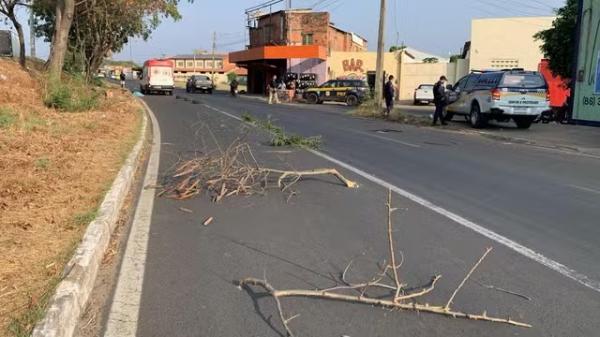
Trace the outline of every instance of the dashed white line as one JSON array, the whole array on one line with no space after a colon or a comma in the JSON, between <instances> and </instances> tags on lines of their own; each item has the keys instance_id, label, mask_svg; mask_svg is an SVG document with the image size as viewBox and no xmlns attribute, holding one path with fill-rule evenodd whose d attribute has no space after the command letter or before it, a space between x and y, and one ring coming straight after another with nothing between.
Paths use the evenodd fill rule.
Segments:
<instances>
[{"instance_id":1,"label":"dashed white line","mask_svg":"<svg viewBox=\"0 0 600 337\"><path fill-rule=\"evenodd\" d=\"M567 185L570 187L578 190L587 192L600 195L600 190L597 190L592 188L584 187L576 185Z\"/></svg>"},{"instance_id":2,"label":"dashed white line","mask_svg":"<svg viewBox=\"0 0 600 337\"><path fill-rule=\"evenodd\" d=\"M510 239L471 221L412 193L374 176L362 170L319 151L308 149L308 151L322 158L340 166L362 177L387 189L390 189L399 195L404 197L465 227L476 232L485 237L505 246L514 251L557 272L562 275L577 282L582 285L597 292L600 292L600 282L589 278L589 277L570 268ZM211 106L205 105L206 107L237 120L244 122L241 118Z\"/></svg>"}]
</instances>

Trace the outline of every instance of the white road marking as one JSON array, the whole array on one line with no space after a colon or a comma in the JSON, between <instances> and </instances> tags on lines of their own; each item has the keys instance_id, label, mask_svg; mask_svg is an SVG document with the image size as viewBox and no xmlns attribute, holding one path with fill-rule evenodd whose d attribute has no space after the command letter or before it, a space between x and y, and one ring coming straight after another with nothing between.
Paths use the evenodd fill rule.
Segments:
<instances>
[{"instance_id":1,"label":"white road marking","mask_svg":"<svg viewBox=\"0 0 600 337\"><path fill-rule=\"evenodd\" d=\"M600 195L600 190L598 190L590 188L580 186L576 185L568 185L568 186L578 190L589 192L591 193Z\"/></svg>"},{"instance_id":2,"label":"white road marking","mask_svg":"<svg viewBox=\"0 0 600 337\"><path fill-rule=\"evenodd\" d=\"M460 225L472 230L498 243L503 245L516 252L555 271L564 276L577 282L582 285L600 293L600 282L592 279L570 268L510 239L484 227L414 194L385 181L355 167L319 151L308 149L306 150L318 156L342 167L362 177L387 189L390 189L399 195L404 197L428 209L454 221ZM230 117L243 122L241 118L205 104L206 107Z\"/></svg>"},{"instance_id":3,"label":"white road marking","mask_svg":"<svg viewBox=\"0 0 600 337\"><path fill-rule=\"evenodd\" d=\"M388 141L415 148L421 148L421 146L416 144L410 143L387 137L374 134L367 132L355 130L345 130L358 134L363 135L382 140Z\"/></svg>"},{"instance_id":4,"label":"white road marking","mask_svg":"<svg viewBox=\"0 0 600 337\"><path fill-rule=\"evenodd\" d=\"M105 337L136 337L137 327L142 290L150 226L155 195L155 189L142 189L135 214L118 278L116 289L106 325ZM145 178L142 186L156 186L160 159L160 147L161 141L160 130L155 116L146 104L142 102L146 107L152 121L153 129L153 143Z\"/></svg>"}]
</instances>

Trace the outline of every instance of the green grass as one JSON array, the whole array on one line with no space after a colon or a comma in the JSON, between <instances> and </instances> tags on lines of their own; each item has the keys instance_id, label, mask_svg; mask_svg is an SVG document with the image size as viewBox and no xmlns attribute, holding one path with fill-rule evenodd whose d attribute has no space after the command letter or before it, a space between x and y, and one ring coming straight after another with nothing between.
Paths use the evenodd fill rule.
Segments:
<instances>
[{"instance_id":1,"label":"green grass","mask_svg":"<svg viewBox=\"0 0 600 337\"><path fill-rule=\"evenodd\" d=\"M39 158L34 161L34 166L37 168L45 170L49 167L50 163L50 160L47 158Z\"/></svg>"},{"instance_id":2,"label":"green grass","mask_svg":"<svg viewBox=\"0 0 600 337\"><path fill-rule=\"evenodd\" d=\"M76 226L85 226L87 225L97 217L97 209L77 214L73 217L73 224Z\"/></svg>"},{"instance_id":3,"label":"green grass","mask_svg":"<svg viewBox=\"0 0 600 337\"><path fill-rule=\"evenodd\" d=\"M61 80L63 81L51 80L48 83L48 87L46 91L44 102L46 106L62 111L69 112L78 112L91 110L97 108L99 105L99 99L100 95L97 91L93 90L91 85L85 83L81 78L75 76L68 78Z\"/></svg>"},{"instance_id":4,"label":"green grass","mask_svg":"<svg viewBox=\"0 0 600 337\"><path fill-rule=\"evenodd\" d=\"M0 110L0 129L3 129L8 128L15 123L17 119L16 116L11 109L5 107L1 107Z\"/></svg>"},{"instance_id":5,"label":"green grass","mask_svg":"<svg viewBox=\"0 0 600 337\"><path fill-rule=\"evenodd\" d=\"M36 299L26 311L18 317L12 319L12 320L8 327L8 331L16 337L29 337L36 323L40 321L44 317L48 303L60 281L60 277L54 277L49 281L49 285L46 292L43 293L39 299Z\"/></svg>"}]
</instances>

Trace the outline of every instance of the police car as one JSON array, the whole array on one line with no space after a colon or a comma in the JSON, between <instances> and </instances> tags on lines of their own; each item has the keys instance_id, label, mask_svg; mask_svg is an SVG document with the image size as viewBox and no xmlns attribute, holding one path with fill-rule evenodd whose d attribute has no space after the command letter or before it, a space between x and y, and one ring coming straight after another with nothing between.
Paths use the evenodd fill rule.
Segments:
<instances>
[{"instance_id":1,"label":"police car","mask_svg":"<svg viewBox=\"0 0 600 337\"><path fill-rule=\"evenodd\" d=\"M525 71L521 69L484 72L474 72L460 79L449 92L449 103L446 113L446 120L451 120L454 115L461 115L466 116L471 125L475 128L480 128L485 126L489 120L494 120L506 122L512 119L516 124L518 128L525 129L529 128L537 116L550 109L547 85L544 79L540 73L531 71Z\"/></svg>"},{"instance_id":2,"label":"police car","mask_svg":"<svg viewBox=\"0 0 600 337\"><path fill-rule=\"evenodd\" d=\"M368 84L362 80L348 79L350 80L330 80L318 87L306 89L303 94L303 98L309 103L314 104L320 104L327 101L340 102L344 102L350 106L354 106L360 104L367 98L370 91Z\"/></svg>"}]
</instances>

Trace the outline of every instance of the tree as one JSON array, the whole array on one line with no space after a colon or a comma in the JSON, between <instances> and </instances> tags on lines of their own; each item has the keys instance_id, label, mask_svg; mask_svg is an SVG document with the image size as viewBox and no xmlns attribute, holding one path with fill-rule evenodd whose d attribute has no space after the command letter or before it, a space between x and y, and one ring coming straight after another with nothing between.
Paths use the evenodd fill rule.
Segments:
<instances>
[{"instance_id":1,"label":"tree","mask_svg":"<svg viewBox=\"0 0 600 337\"><path fill-rule=\"evenodd\" d=\"M176 20L182 18L177 9L179 0L80 0L75 5L65 45L55 35L65 27L60 28L56 26L63 23L62 14L57 10L53 10L53 3L40 1L35 7L36 14L41 20L36 29L39 35L52 42L52 50L56 52L50 54L49 67L51 75L61 71L65 63L65 55L70 56L67 64L77 71L84 71L88 80L95 74L106 56L111 52L118 52L131 38L138 37L145 40L160 23L162 17L170 17ZM72 0L59 0L60 3Z\"/></svg>"},{"instance_id":2,"label":"tree","mask_svg":"<svg viewBox=\"0 0 600 337\"><path fill-rule=\"evenodd\" d=\"M450 63L455 63L460 59L462 58L462 54L455 54L450 56Z\"/></svg>"},{"instance_id":3,"label":"tree","mask_svg":"<svg viewBox=\"0 0 600 337\"><path fill-rule=\"evenodd\" d=\"M45 4L54 5L54 13L53 32L51 42L50 54L46 66L49 71L50 77L56 80L60 80L60 75L62 71L68 46L69 34L72 23L75 13L75 0L50 0L48 1L40 1L40 4ZM88 1L83 0L84 3Z\"/></svg>"},{"instance_id":4,"label":"tree","mask_svg":"<svg viewBox=\"0 0 600 337\"><path fill-rule=\"evenodd\" d=\"M16 29L19 41L19 62L22 67L25 68L26 64L25 37L24 38L23 28L18 19L16 15L16 9L20 6L28 6L30 1L28 0L0 0L0 14L5 15L7 19L11 22L15 29Z\"/></svg>"},{"instance_id":5,"label":"tree","mask_svg":"<svg viewBox=\"0 0 600 337\"><path fill-rule=\"evenodd\" d=\"M545 56L549 61L550 68L554 74L566 78L572 78L572 71L574 67L573 62L573 57L576 48L575 41L578 12L578 0L568 0L565 6L557 10L557 17L553 23L552 28L537 33L534 38L543 42L541 49Z\"/></svg>"},{"instance_id":6,"label":"tree","mask_svg":"<svg viewBox=\"0 0 600 337\"><path fill-rule=\"evenodd\" d=\"M428 63L432 64L440 62L439 61L439 59L435 57L428 57L423 59L423 63Z\"/></svg>"},{"instance_id":7,"label":"tree","mask_svg":"<svg viewBox=\"0 0 600 337\"><path fill-rule=\"evenodd\" d=\"M392 52L401 51L407 48L406 47L406 46L402 44L403 45L397 46L391 46L389 50L389 52Z\"/></svg>"}]
</instances>

